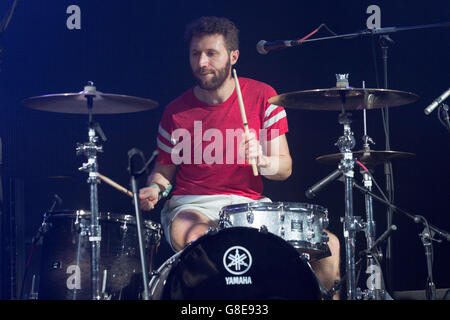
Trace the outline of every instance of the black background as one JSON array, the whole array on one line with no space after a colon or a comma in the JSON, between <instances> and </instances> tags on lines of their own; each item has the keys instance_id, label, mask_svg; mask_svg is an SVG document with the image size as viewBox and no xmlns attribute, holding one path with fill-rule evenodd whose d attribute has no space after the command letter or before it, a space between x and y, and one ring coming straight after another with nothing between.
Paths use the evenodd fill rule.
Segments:
<instances>
[{"instance_id":1,"label":"black background","mask_svg":"<svg viewBox=\"0 0 450 320\"><path fill-rule=\"evenodd\" d=\"M36 111L20 105L23 99L38 95L81 91L88 80L94 81L99 91L153 99L159 102L160 108L140 113L95 116L109 140L103 143L104 153L99 155L99 172L129 188L126 151L136 146L149 157L155 148L157 127L165 105L193 85L183 35L186 23L203 15L225 16L234 21L240 30L240 58L237 65L237 74L269 83L280 93L303 90L334 87L336 73L350 73L350 86L373 88L385 86L378 37L362 37L306 43L301 47L259 55L254 48L259 40L293 39L303 37L323 23L339 35L366 29L367 7L375 3L381 7L381 26L411 26L450 21L450 3L446 1L254 1L118 1L57 1L20 1L1 43L0 99L4 209L2 221L2 299L10 299L9 281L11 256L9 218L11 208L22 207L24 220L18 232L27 248L42 219L42 215L50 206L55 192L63 199L63 209L89 209L89 190L85 173L77 171L86 158L75 154L76 143L87 141L87 116ZM387 88L412 92L420 96L418 102L389 109L391 150L415 153L415 158L393 161L395 204L408 212L425 216L431 224L450 231L449 205L449 134L437 119L437 111L427 117L422 110L448 87L450 71L448 27L391 33L394 44L389 48ZM338 112L287 109L289 126L288 140L293 160L293 174L286 182L265 181L265 194L274 201L316 203L329 209L330 230L338 236L344 248L341 218L344 214L344 185L336 181L312 201L304 197L305 190L336 168L318 163L315 157L339 152L334 144L343 133L338 121ZM423 228L399 213L393 213L398 230L392 237L393 251L393 291L424 289L427 275L424 249L418 235ZM125 214L134 212L130 199L105 184L99 186L99 210ZM450 288L449 262L450 243L434 243L434 275L437 288ZM379 151L385 149L385 138L380 110L367 111L368 133L377 143L371 147ZM81 7L81 30L68 30L66 8L73 3ZM354 111L352 128L357 142L355 149L362 149L363 121L362 112ZM376 202L374 208L378 236L386 229L386 207ZM172 254L164 239L155 262L159 266ZM363 196L354 191L355 215L364 216ZM10 200L19 198L9 186L16 181L23 183L21 204ZM384 188L385 179L382 165L375 170L376 181ZM159 222L160 204L154 212L145 214L146 218ZM2 1L0 14L5 15L13 1ZM323 29L313 37L329 36L329 32ZM357 246L364 247L364 236L360 233ZM18 263L24 263L26 255L17 256Z\"/></svg>"}]
</instances>

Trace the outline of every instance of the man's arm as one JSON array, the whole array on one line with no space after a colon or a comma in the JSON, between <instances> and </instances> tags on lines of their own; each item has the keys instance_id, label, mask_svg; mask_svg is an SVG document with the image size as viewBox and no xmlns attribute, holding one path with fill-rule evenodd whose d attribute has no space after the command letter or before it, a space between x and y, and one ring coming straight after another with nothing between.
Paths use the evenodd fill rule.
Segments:
<instances>
[{"instance_id":1,"label":"man's arm","mask_svg":"<svg viewBox=\"0 0 450 320\"><path fill-rule=\"evenodd\" d=\"M163 164L156 161L155 166L147 180L147 187L140 189L139 196L140 202L140 206L142 210L152 210L159 200L159 196L160 192L164 192L172 182L176 171L176 166L168 164Z\"/></svg>"}]
</instances>

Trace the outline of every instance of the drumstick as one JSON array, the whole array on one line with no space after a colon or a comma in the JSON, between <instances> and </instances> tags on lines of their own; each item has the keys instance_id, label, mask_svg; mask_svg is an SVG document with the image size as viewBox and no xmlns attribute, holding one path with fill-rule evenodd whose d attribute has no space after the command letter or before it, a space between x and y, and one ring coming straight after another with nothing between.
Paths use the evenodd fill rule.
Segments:
<instances>
[{"instance_id":1,"label":"drumstick","mask_svg":"<svg viewBox=\"0 0 450 320\"><path fill-rule=\"evenodd\" d=\"M249 136L249 132L246 114L245 115L245 110L243 102L242 95L237 75L235 69L233 69L233 73L235 81L236 90L242 118L244 129L246 135ZM254 176L258 176L258 172L254 159L250 159L250 162L249 162L252 167Z\"/></svg>"},{"instance_id":2,"label":"drumstick","mask_svg":"<svg viewBox=\"0 0 450 320\"><path fill-rule=\"evenodd\" d=\"M133 198L133 193L117 183L110 179L99 173L98 172L98 177L105 182L116 189L124 193Z\"/></svg>"},{"instance_id":3,"label":"drumstick","mask_svg":"<svg viewBox=\"0 0 450 320\"><path fill-rule=\"evenodd\" d=\"M129 197L134 198L133 193L117 183L110 179L99 173L98 172L98 177L105 182L116 189L124 193L129 196ZM154 206L151 202L150 204L150 210L154 210Z\"/></svg>"}]
</instances>

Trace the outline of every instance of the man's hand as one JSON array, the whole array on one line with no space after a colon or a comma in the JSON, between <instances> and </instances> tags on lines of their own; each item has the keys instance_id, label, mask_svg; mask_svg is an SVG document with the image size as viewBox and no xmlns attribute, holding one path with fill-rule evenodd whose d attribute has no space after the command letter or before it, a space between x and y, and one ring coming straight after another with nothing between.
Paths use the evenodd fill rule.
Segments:
<instances>
[{"instance_id":1,"label":"man's hand","mask_svg":"<svg viewBox=\"0 0 450 320\"><path fill-rule=\"evenodd\" d=\"M149 186L151 187L146 187L139 190L139 193L140 207L142 210L147 211L153 210L159 199L159 188L154 186Z\"/></svg>"},{"instance_id":2,"label":"man's hand","mask_svg":"<svg viewBox=\"0 0 450 320\"><path fill-rule=\"evenodd\" d=\"M250 135L242 134L242 141L240 151L240 155L249 165L253 160L255 164L256 162L257 167L264 168L268 167L270 164L269 158L263 154L262 147L258 140L257 140L254 132L249 132Z\"/></svg>"}]
</instances>

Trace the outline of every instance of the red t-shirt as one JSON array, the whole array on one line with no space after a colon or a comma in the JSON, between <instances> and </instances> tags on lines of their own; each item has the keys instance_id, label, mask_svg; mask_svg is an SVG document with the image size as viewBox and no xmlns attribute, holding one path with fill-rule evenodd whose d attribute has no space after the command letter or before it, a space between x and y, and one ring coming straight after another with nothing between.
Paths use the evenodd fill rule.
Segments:
<instances>
[{"instance_id":1,"label":"red t-shirt","mask_svg":"<svg viewBox=\"0 0 450 320\"><path fill-rule=\"evenodd\" d=\"M229 194L243 196L256 200L262 198L263 184L261 176L254 176L250 165L242 160L238 155L237 147L244 129L236 89L225 102L215 105L209 105L196 99L192 87L166 106L158 129L157 144L158 152L157 161L163 164L173 164L177 165L176 183L172 195L206 195ZM274 89L267 84L246 78L239 79L249 130L255 132L258 140L270 140L287 132L288 128L285 109L281 107L269 104L268 99L277 95Z\"/></svg>"}]
</instances>

